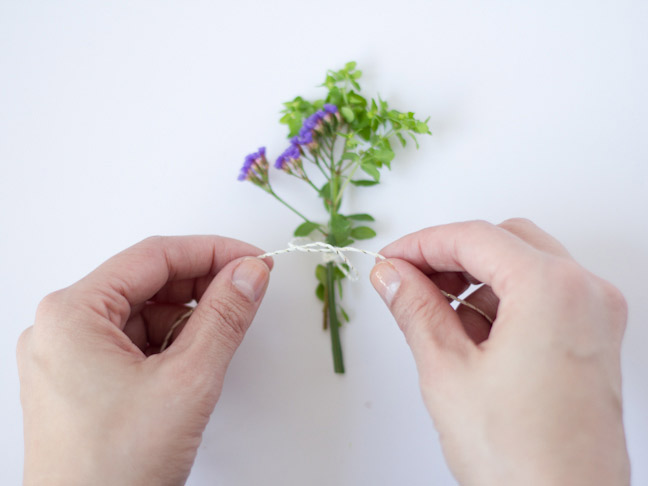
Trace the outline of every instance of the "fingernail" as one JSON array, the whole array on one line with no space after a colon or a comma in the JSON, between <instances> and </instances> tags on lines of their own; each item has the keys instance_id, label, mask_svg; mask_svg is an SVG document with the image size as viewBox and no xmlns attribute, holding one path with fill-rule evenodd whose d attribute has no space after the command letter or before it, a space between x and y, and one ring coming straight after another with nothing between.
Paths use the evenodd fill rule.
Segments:
<instances>
[{"instance_id":1,"label":"fingernail","mask_svg":"<svg viewBox=\"0 0 648 486\"><path fill-rule=\"evenodd\" d=\"M400 275L394 266L389 262L381 262L376 265L372 275L372 283L387 305L390 306L393 299L401 284L401 279Z\"/></svg>"},{"instance_id":2,"label":"fingernail","mask_svg":"<svg viewBox=\"0 0 648 486\"><path fill-rule=\"evenodd\" d=\"M252 302L258 301L262 294L269 276L269 268L263 261L257 258L245 258L235 269L232 276L232 282L234 286Z\"/></svg>"}]
</instances>

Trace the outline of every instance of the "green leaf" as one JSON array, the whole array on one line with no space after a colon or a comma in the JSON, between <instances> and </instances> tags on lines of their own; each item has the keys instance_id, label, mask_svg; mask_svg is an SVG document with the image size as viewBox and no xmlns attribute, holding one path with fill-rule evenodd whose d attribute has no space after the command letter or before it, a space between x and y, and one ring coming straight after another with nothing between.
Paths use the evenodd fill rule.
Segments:
<instances>
[{"instance_id":1,"label":"green leaf","mask_svg":"<svg viewBox=\"0 0 648 486\"><path fill-rule=\"evenodd\" d=\"M369 162L363 162L361 165L361 169L369 175L375 179L376 183L378 183L380 179L380 174L378 170L375 165Z\"/></svg>"},{"instance_id":2,"label":"green leaf","mask_svg":"<svg viewBox=\"0 0 648 486\"><path fill-rule=\"evenodd\" d=\"M376 236L376 232L372 229L366 226L361 226L359 227L353 228L351 232L351 236L356 239L368 239L372 238Z\"/></svg>"},{"instance_id":3,"label":"green leaf","mask_svg":"<svg viewBox=\"0 0 648 486\"><path fill-rule=\"evenodd\" d=\"M339 305L340 312L345 320L347 321L345 322L350 322L349 316L348 315L346 311L340 306Z\"/></svg>"},{"instance_id":4,"label":"green leaf","mask_svg":"<svg viewBox=\"0 0 648 486\"><path fill-rule=\"evenodd\" d=\"M330 190L330 183L328 182L323 185L319 191L320 198L321 197L325 199L330 198L331 195Z\"/></svg>"},{"instance_id":5,"label":"green leaf","mask_svg":"<svg viewBox=\"0 0 648 486\"><path fill-rule=\"evenodd\" d=\"M317 265L315 271L315 275L318 281L322 284L326 284L327 276L326 272L326 268L325 266L320 264L321 265Z\"/></svg>"},{"instance_id":6,"label":"green leaf","mask_svg":"<svg viewBox=\"0 0 648 486\"><path fill-rule=\"evenodd\" d=\"M371 136L371 128L372 127L368 126L358 131L358 134L365 140L369 140Z\"/></svg>"},{"instance_id":7,"label":"green leaf","mask_svg":"<svg viewBox=\"0 0 648 486\"><path fill-rule=\"evenodd\" d=\"M402 135L400 132L396 132L396 135L402 146L402 147L406 147L406 140Z\"/></svg>"},{"instance_id":8,"label":"green leaf","mask_svg":"<svg viewBox=\"0 0 648 486\"><path fill-rule=\"evenodd\" d=\"M324 302L325 287L324 285L320 283L316 288L315 293L318 299Z\"/></svg>"},{"instance_id":9,"label":"green leaf","mask_svg":"<svg viewBox=\"0 0 648 486\"><path fill-rule=\"evenodd\" d=\"M347 141L347 148L352 149L358 146L359 143L357 139L355 138L349 138Z\"/></svg>"},{"instance_id":10,"label":"green leaf","mask_svg":"<svg viewBox=\"0 0 648 486\"><path fill-rule=\"evenodd\" d=\"M366 187L373 186L378 184L378 181L370 180L350 180L351 184L361 187Z\"/></svg>"},{"instance_id":11,"label":"green leaf","mask_svg":"<svg viewBox=\"0 0 648 486\"><path fill-rule=\"evenodd\" d=\"M345 217L339 214L335 214L331 219L330 224L330 230L329 237L331 240L331 244L338 246L343 246L343 243L349 238L351 231L351 222Z\"/></svg>"},{"instance_id":12,"label":"green leaf","mask_svg":"<svg viewBox=\"0 0 648 486\"><path fill-rule=\"evenodd\" d=\"M348 97L350 104L359 105L363 107L367 106L367 102L365 98L354 92L350 92L352 93L349 93Z\"/></svg>"},{"instance_id":13,"label":"green leaf","mask_svg":"<svg viewBox=\"0 0 648 486\"><path fill-rule=\"evenodd\" d=\"M414 131L417 133L421 134L425 134L430 133L428 127L426 123L418 120L414 126Z\"/></svg>"},{"instance_id":14,"label":"green leaf","mask_svg":"<svg viewBox=\"0 0 648 486\"><path fill-rule=\"evenodd\" d=\"M346 152L342 155L341 159L344 160L350 160L356 162L359 160L359 155L355 153L351 152Z\"/></svg>"},{"instance_id":15,"label":"green leaf","mask_svg":"<svg viewBox=\"0 0 648 486\"><path fill-rule=\"evenodd\" d=\"M357 63L355 61L351 61L346 63L344 68L346 71L350 71L354 69L356 67Z\"/></svg>"},{"instance_id":16,"label":"green leaf","mask_svg":"<svg viewBox=\"0 0 648 486\"><path fill-rule=\"evenodd\" d=\"M394 151L390 148L381 148L383 149L376 150L373 154L376 160L383 164L387 165L389 167L391 162L394 157Z\"/></svg>"},{"instance_id":17,"label":"green leaf","mask_svg":"<svg viewBox=\"0 0 648 486\"><path fill-rule=\"evenodd\" d=\"M414 141L417 149L419 149L419 144L417 139L414 134L413 134L410 132L408 132L409 135Z\"/></svg>"},{"instance_id":18,"label":"green leaf","mask_svg":"<svg viewBox=\"0 0 648 486\"><path fill-rule=\"evenodd\" d=\"M349 123L353 122L355 118L355 116L352 110L347 106L343 106L340 110L341 114L345 120Z\"/></svg>"},{"instance_id":19,"label":"green leaf","mask_svg":"<svg viewBox=\"0 0 648 486\"><path fill-rule=\"evenodd\" d=\"M357 213L359 214L355 214L347 215L347 218L358 221L375 221L375 220L371 215L364 213Z\"/></svg>"},{"instance_id":20,"label":"green leaf","mask_svg":"<svg viewBox=\"0 0 648 486\"><path fill-rule=\"evenodd\" d=\"M304 222L299 226L295 229L294 236L298 237L302 237L307 236L315 230L319 228L319 224L311 222Z\"/></svg>"},{"instance_id":21,"label":"green leaf","mask_svg":"<svg viewBox=\"0 0 648 486\"><path fill-rule=\"evenodd\" d=\"M302 118L300 117L298 118L294 118L290 119L287 123L289 128L289 137L293 137L293 136L297 135L302 125Z\"/></svg>"},{"instance_id":22,"label":"green leaf","mask_svg":"<svg viewBox=\"0 0 648 486\"><path fill-rule=\"evenodd\" d=\"M330 103L335 105L338 106L343 102L343 97L338 87L334 86L335 87L330 88L326 100L327 103Z\"/></svg>"}]
</instances>

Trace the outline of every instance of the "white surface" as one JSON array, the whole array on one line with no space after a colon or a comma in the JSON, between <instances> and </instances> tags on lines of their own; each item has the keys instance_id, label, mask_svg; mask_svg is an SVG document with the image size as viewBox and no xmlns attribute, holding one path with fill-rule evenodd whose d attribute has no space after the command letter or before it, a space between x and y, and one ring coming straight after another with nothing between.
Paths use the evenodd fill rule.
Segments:
<instances>
[{"instance_id":1,"label":"white surface","mask_svg":"<svg viewBox=\"0 0 648 486\"><path fill-rule=\"evenodd\" d=\"M325 70L355 58L365 73L363 86L399 107L430 117L434 136L423 140L421 151L401 152L382 186L357 192L345 202L349 211L370 211L379 216L379 237L366 245L373 250L412 230L439 223L478 218L497 222L512 216L528 216L563 241L582 264L620 286L630 303L630 319L624 347L625 410L634 484L648 484L648 380L646 274L648 151L648 6L642 1L540 2L341 1L310 2L0 2L0 263L4 337L0 346L2 386L1 484L19 484L22 464L22 434L14 349L19 332L31 323L37 302L47 293L75 281L112 254L151 234L218 233L244 239L269 250L283 247L298 220L252 185L234 181L243 155L266 143L271 156L283 149L285 131L276 123L281 103L297 94L316 95ZM453 485L420 398L413 363L402 336L367 281L347 287L345 300L354 320L342 333L348 372L343 378L332 373L328 335L321 332L319 307L313 295L312 255L277 256L268 295L230 370L222 397L207 429L188 484ZM312 215L319 211L289 179L277 176L277 188ZM356 256L364 276L371 260Z\"/></svg>"}]
</instances>

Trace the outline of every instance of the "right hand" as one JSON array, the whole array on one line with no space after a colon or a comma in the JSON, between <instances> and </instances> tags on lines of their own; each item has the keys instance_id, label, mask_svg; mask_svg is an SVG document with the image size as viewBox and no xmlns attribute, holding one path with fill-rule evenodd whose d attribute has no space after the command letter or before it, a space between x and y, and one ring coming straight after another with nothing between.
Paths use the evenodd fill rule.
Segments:
<instances>
[{"instance_id":1,"label":"right hand","mask_svg":"<svg viewBox=\"0 0 648 486\"><path fill-rule=\"evenodd\" d=\"M462 485L614 485L629 484L630 469L622 420L620 348L628 312L624 298L616 288L578 265L560 243L528 221L515 219L496 226L483 222L459 223L425 229L394 242L380 252L388 259L374 266L371 281L389 307L410 345L417 365L424 401L435 423L449 467ZM495 318L492 326L476 312L461 304L455 312L439 289L458 296L468 288L468 281L486 283L466 300Z\"/></svg>"}]
</instances>

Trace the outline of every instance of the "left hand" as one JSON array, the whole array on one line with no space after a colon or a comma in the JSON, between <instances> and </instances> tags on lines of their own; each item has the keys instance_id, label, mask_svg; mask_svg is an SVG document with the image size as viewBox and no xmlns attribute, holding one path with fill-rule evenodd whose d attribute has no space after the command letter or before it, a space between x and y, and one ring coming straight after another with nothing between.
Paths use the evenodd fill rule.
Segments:
<instances>
[{"instance_id":1,"label":"left hand","mask_svg":"<svg viewBox=\"0 0 648 486\"><path fill-rule=\"evenodd\" d=\"M76 284L45 297L38 308L35 322L20 338L17 351L25 429L25 485L40 484L183 485L194 461L204 428L220 394L226 369L254 316L267 287L270 268L261 259L241 257L259 255L263 251L244 243L224 237L152 237L113 257ZM171 325L189 309L184 304L196 299L199 303L171 346L162 353L157 353Z\"/></svg>"}]
</instances>

